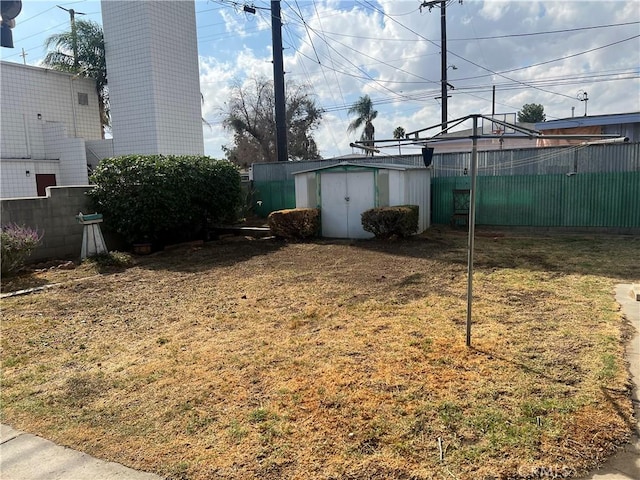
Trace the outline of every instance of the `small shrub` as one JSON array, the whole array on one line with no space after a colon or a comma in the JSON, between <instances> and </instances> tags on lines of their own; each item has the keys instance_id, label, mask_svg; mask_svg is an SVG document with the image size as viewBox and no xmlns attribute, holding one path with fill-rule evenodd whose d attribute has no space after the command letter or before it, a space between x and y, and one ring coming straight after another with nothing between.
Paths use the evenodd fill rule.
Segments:
<instances>
[{"instance_id":1,"label":"small shrub","mask_svg":"<svg viewBox=\"0 0 640 480\"><path fill-rule=\"evenodd\" d=\"M417 232L418 228L419 214L419 207L414 205L403 205L405 206L382 207L371 209L363 212L361 216L363 229L374 234L376 238L389 238L393 236L404 237L409 236Z\"/></svg>"},{"instance_id":2,"label":"small shrub","mask_svg":"<svg viewBox=\"0 0 640 480\"><path fill-rule=\"evenodd\" d=\"M38 234L37 230L29 227L13 224L10 224L0 227L1 273L4 275L15 272L24 266L25 261L28 257L41 241L42 236Z\"/></svg>"},{"instance_id":3,"label":"small shrub","mask_svg":"<svg viewBox=\"0 0 640 480\"><path fill-rule=\"evenodd\" d=\"M98 254L86 258L82 263L93 264L99 267L113 267L122 268L130 266L133 264L133 260L130 254L116 251Z\"/></svg>"},{"instance_id":4,"label":"small shrub","mask_svg":"<svg viewBox=\"0 0 640 480\"><path fill-rule=\"evenodd\" d=\"M287 239L304 239L313 237L318 235L320 228L320 213L319 209L311 208L301 208L297 209L290 209L271 212L268 217L268 224L273 235Z\"/></svg>"}]
</instances>

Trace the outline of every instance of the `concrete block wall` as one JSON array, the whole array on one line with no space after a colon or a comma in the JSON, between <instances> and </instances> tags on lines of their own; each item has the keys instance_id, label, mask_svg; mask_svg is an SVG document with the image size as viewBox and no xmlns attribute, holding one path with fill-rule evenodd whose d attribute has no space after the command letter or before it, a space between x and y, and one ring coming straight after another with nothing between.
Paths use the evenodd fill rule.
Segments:
<instances>
[{"instance_id":1,"label":"concrete block wall","mask_svg":"<svg viewBox=\"0 0 640 480\"><path fill-rule=\"evenodd\" d=\"M65 187L47 187L47 197L16 198L0 200L0 216L3 225L14 223L35 228L44 236L41 243L28 260L61 259L71 258L75 259L80 257L83 231L83 226L77 223L75 217L80 212L89 213L89 199L85 193L94 187L88 186L69 186Z\"/></svg>"}]
</instances>

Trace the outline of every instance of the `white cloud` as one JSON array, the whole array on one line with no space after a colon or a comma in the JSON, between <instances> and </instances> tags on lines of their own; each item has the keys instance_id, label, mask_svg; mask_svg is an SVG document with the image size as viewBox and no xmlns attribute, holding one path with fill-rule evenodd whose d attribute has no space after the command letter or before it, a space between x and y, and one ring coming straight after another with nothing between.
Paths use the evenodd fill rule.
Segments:
<instances>
[{"instance_id":1,"label":"white cloud","mask_svg":"<svg viewBox=\"0 0 640 480\"><path fill-rule=\"evenodd\" d=\"M448 63L457 67L447 70L448 80L455 88L449 101L449 116L456 119L469 113L491 113L492 85L496 86L496 111L514 113L526 103L542 103L549 119L571 116L571 106L581 115L584 105L575 96L580 89L589 91L589 114L618 113L640 110L639 52L640 42L637 38L606 48L597 48L638 35L638 24L570 31L577 28L640 21L636 0L609 2L583 1L515 1L451 2L447 9ZM391 138L393 130L399 125L410 131L437 124L440 118L440 59L440 18L438 9L418 11L418 2L407 1L347 2L317 0L314 4L300 2L304 26L296 6L283 3L286 78L312 85L321 106L327 109L316 139L323 156L350 153L349 142L357 138L358 134L347 135L347 109L360 95L369 94L380 114L376 120L376 138ZM271 77L270 33L268 29L244 44L238 35L202 60L203 89L207 102L205 112L212 115L228 96L231 79L259 74ZM215 142L230 143L230 133L205 131L208 148L214 149ZM522 35L553 30L567 30L561 33L538 35ZM557 61L550 61L592 49L597 50ZM617 76L636 77L628 80L611 81Z\"/></svg>"}]
</instances>

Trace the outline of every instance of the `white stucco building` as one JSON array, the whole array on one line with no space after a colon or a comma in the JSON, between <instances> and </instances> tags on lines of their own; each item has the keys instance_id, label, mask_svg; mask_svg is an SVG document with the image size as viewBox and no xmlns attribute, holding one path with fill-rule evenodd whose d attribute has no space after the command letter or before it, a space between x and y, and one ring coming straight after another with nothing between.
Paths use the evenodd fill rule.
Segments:
<instances>
[{"instance_id":1,"label":"white stucco building","mask_svg":"<svg viewBox=\"0 0 640 480\"><path fill-rule=\"evenodd\" d=\"M38 67L0 61L0 197L5 198L44 195L44 187L52 185L86 185L88 181L86 149L86 141L94 140L99 142L102 134L95 83L92 79L79 78L71 74Z\"/></svg>"}]
</instances>

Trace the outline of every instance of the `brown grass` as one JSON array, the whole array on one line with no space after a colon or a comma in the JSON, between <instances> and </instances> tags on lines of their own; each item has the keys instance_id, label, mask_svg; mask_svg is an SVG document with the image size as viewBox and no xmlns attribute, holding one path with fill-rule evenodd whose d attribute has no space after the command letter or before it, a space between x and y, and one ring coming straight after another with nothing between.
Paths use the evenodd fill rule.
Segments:
<instances>
[{"instance_id":1,"label":"brown grass","mask_svg":"<svg viewBox=\"0 0 640 480\"><path fill-rule=\"evenodd\" d=\"M541 470L576 474L601 462L629 437L633 420L623 348L625 326L612 295L614 282L639 280L640 240L626 237L481 237L477 238L472 349L465 348L466 284L466 238L459 233L433 230L423 237L393 242L328 242L285 244L266 240L210 244L139 259L133 267L96 276L95 266L82 266L64 273L64 283L56 289L2 300L2 422L98 456L175 479L337 479L526 478ZM28 275L36 283L52 282L59 272L49 270Z\"/></svg>"}]
</instances>

